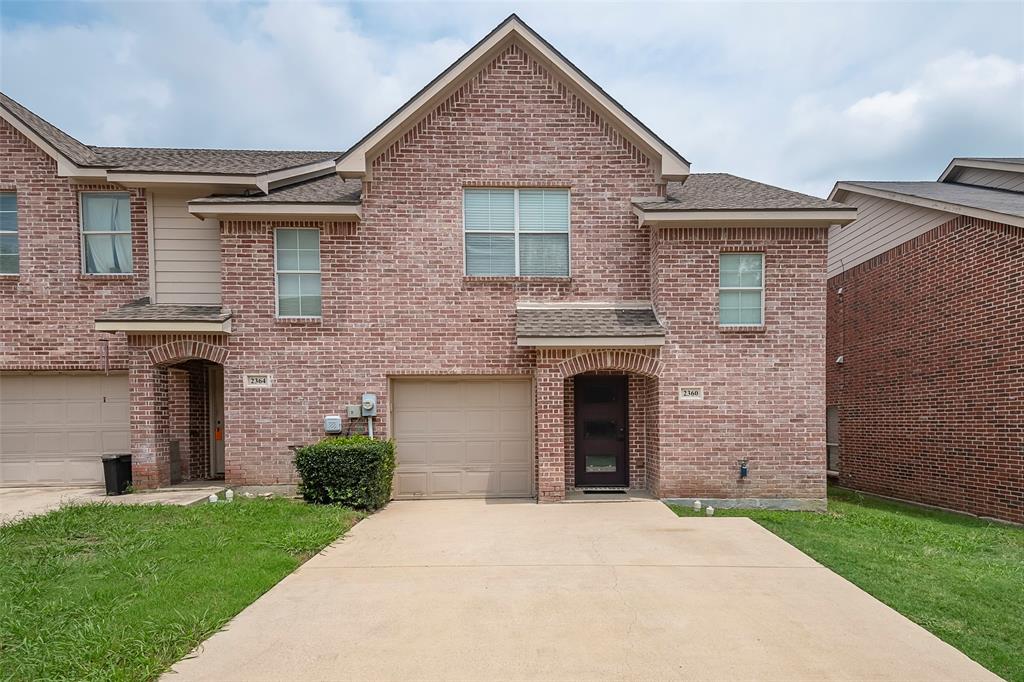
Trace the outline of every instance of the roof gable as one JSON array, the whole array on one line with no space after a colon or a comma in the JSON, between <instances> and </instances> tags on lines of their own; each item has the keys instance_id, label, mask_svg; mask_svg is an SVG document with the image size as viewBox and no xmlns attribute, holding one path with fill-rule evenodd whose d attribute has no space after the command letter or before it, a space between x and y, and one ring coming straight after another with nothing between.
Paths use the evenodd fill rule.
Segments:
<instances>
[{"instance_id":1,"label":"roof gable","mask_svg":"<svg viewBox=\"0 0 1024 682\"><path fill-rule=\"evenodd\" d=\"M368 177L374 160L391 142L425 117L479 70L514 42L545 67L570 84L584 103L609 122L654 163L656 172L664 180L682 179L689 174L689 162L656 135L522 21L514 13L383 122L341 156L337 164L337 172L346 177Z\"/></svg>"}]
</instances>

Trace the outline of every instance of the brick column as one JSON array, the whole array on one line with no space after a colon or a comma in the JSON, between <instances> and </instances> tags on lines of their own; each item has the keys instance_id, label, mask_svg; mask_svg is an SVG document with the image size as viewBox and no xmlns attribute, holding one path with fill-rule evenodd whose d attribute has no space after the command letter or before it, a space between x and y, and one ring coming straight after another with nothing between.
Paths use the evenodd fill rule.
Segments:
<instances>
[{"instance_id":1,"label":"brick column","mask_svg":"<svg viewBox=\"0 0 1024 682\"><path fill-rule=\"evenodd\" d=\"M552 364L538 359L535 396L536 426L537 489L539 502L556 502L565 499L564 384L564 378Z\"/></svg>"},{"instance_id":2,"label":"brick column","mask_svg":"<svg viewBox=\"0 0 1024 682\"><path fill-rule=\"evenodd\" d=\"M169 370L165 367L153 366L145 352L138 352L132 361L129 373L131 446L133 477L133 486L137 488L154 488L170 485L169 441L170 433L170 417L168 407L169 385Z\"/></svg>"}]
</instances>

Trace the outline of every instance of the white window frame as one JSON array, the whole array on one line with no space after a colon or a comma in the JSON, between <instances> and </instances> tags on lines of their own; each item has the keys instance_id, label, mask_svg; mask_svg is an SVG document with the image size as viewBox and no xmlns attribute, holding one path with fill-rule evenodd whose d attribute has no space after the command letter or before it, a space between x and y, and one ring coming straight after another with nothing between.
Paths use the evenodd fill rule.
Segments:
<instances>
[{"instance_id":1,"label":"white window frame","mask_svg":"<svg viewBox=\"0 0 1024 682\"><path fill-rule=\"evenodd\" d=\"M273 244L274 252L274 283L275 315L276 319L295 320L321 320L323 313L323 289L322 266L321 233L320 228L276 227L272 230L274 234ZM321 285L321 316L280 315L279 274L315 274L320 275ZM280 230L312 231L317 233L318 270L280 270L278 266L278 234Z\"/></svg>"},{"instance_id":2,"label":"white window frame","mask_svg":"<svg viewBox=\"0 0 1024 682\"><path fill-rule=\"evenodd\" d=\"M720 251L718 259L719 294L718 301L718 323L720 327L760 327L765 325L765 295L766 273L766 260L764 252L752 251ZM749 256L756 255L761 257L761 287L721 287L721 258L728 255L742 255ZM760 305L760 321L756 323L722 323L721 318L721 293L724 291L751 292L755 291L759 293Z\"/></svg>"},{"instance_id":3,"label":"white window frame","mask_svg":"<svg viewBox=\"0 0 1024 682\"><path fill-rule=\"evenodd\" d=\"M79 192L79 226L80 248L80 269L82 274L91 277L120 277L133 275L135 266L134 239L131 217L131 192L112 190L114 191L87 191ZM129 239L129 253L131 254L132 266L131 270L122 272L92 273L87 271L86 243L85 235L127 235ZM125 231L92 231L86 232L84 224L84 204L86 195L90 196L101 195L124 195L128 196L129 214L129 230Z\"/></svg>"},{"instance_id":4,"label":"white window frame","mask_svg":"<svg viewBox=\"0 0 1024 682\"><path fill-rule=\"evenodd\" d=\"M463 247L463 276L468 277L512 277L528 279L567 278L572 277L572 193L569 188L552 186L515 188L495 186L464 186L463 191L462 207L463 221L462 225ZM565 233L567 237L567 269L565 275L520 275L520 255L519 240L520 234L563 234L546 230L520 229L519 199L520 189L533 190L564 190L567 195L567 228ZM514 224L512 232L497 230L484 230L478 229L466 230L466 207L465 194L467 190L487 190L512 191L514 200ZM468 255L466 243L466 234L514 235L514 275L481 275L468 273Z\"/></svg>"},{"instance_id":5,"label":"white window frame","mask_svg":"<svg viewBox=\"0 0 1024 682\"><path fill-rule=\"evenodd\" d=\"M15 217L15 228L13 231L0 228L0 235L14 234L16 243L16 250L15 254L18 258L18 270L11 272L0 272L0 276L11 276L20 274L20 242L17 199L18 191L0 191L0 194L9 194L15 197L15 209L12 211L4 211L0 210L0 213L13 213Z\"/></svg>"}]
</instances>

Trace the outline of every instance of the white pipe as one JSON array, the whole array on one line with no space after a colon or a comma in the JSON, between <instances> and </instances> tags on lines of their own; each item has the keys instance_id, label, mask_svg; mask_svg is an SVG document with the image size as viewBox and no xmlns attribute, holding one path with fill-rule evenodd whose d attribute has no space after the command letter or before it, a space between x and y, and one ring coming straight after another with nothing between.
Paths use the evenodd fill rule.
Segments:
<instances>
[{"instance_id":1,"label":"white pipe","mask_svg":"<svg viewBox=\"0 0 1024 682\"><path fill-rule=\"evenodd\" d=\"M374 436L373 425L373 418L372 416L368 416L368 436L371 438L375 437Z\"/></svg>"}]
</instances>

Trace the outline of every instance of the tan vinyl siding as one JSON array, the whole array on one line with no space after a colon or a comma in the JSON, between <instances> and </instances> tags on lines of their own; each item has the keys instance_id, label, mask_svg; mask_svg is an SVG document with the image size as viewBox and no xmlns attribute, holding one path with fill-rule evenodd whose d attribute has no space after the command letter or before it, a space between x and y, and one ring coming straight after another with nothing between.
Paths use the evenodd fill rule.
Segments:
<instances>
[{"instance_id":1,"label":"tan vinyl siding","mask_svg":"<svg viewBox=\"0 0 1024 682\"><path fill-rule=\"evenodd\" d=\"M221 269L219 239L219 221L213 219L201 220L188 213L186 203L194 194L156 190L152 197L154 238L154 275L156 302L178 304L221 304Z\"/></svg>"},{"instance_id":2,"label":"tan vinyl siding","mask_svg":"<svg viewBox=\"0 0 1024 682\"><path fill-rule=\"evenodd\" d=\"M828 274L829 278L887 251L954 218L953 214L910 205L891 200L849 192L841 202L858 208L858 219L846 227L830 228Z\"/></svg>"},{"instance_id":3,"label":"tan vinyl siding","mask_svg":"<svg viewBox=\"0 0 1024 682\"><path fill-rule=\"evenodd\" d=\"M1008 171L973 168L963 168L956 174L955 183L988 187L1013 191L1024 192L1024 172L1017 173Z\"/></svg>"}]
</instances>

